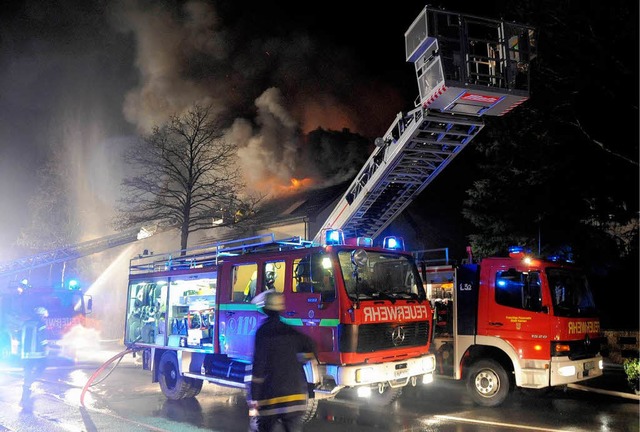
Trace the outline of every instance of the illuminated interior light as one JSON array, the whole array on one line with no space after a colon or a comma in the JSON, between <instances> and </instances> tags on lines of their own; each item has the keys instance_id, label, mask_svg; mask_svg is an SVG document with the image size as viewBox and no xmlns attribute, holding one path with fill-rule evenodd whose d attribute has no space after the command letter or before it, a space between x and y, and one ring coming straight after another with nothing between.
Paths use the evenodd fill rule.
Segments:
<instances>
[{"instance_id":1,"label":"illuminated interior light","mask_svg":"<svg viewBox=\"0 0 640 432\"><path fill-rule=\"evenodd\" d=\"M327 270L330 269L331 269L331 259L328 257L323 257L321 262L323 269Z\"/></svg>"}]
</instances>

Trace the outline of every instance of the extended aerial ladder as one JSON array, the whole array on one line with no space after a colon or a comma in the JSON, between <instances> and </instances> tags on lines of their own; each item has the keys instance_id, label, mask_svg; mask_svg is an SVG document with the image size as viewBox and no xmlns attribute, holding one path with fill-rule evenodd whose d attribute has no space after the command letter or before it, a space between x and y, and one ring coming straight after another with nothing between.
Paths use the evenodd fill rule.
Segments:
<instances>
[{"instance_id":1,"label":"extended aerial ladder","mask_svg":"<svg viewBox=\"0 0 640 432\"><path fill-rule=\"evenodd\" d=\"M415 63L416 76L420 94L415 103L415 108L407 113L400 112L382 138L375 139L376 148L316 235L314 241L319 243L324 229L335 228L343 229L346 237L377 237L437 176L484 127L483 116L503 116L529 98L529 64L536 54L535 30L529 26L443 11L427 6L414 21L405 34L406 60Z\"/></svg>"},{"instance_id":2,"label":"extended aerial ladder","mask_svg":"<svg viewBox=\"0 0 640 432\"><path fill-rule=\"evenodd\" d=\"M167 229L167 227L163 228L158 225L133 228L115 234L84 242L63 247L10 261L0 263L0 277L6 277L11 276L32 270L37 268L69 261L127 244L150 236L154 234Z\"/></svg>"}]
</instances>

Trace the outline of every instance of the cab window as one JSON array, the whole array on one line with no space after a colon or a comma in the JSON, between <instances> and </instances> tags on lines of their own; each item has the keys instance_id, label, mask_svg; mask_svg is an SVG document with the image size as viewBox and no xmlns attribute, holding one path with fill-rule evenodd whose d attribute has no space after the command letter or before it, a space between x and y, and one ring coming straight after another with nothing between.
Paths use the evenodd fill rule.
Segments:
<instances>
[{"instance_id":1,"label":"cab window","mask_svg":"<svg viewBox=\"0 0 640 432\"><path fill-rule=\"evenodd\" d=\"M323 301L333 301L336 297L335 281L331 259L328 255L321 253L316 253L294 260L293 270L293 281L292 286L294 292L307 293L321 293Z\"/></svg>"},{"instance_id":2,"label":"cab window","mask_svg":"<svg viewBox=\"0 0 640 432\"><path fill-rule=\"evenodd\" d=\"M495 286L495 300L498 304L510 307L538 312L542 310L542 304L540 278L538 272L521 272L514 269L510 269L506 271L500 271L496 273Z\"/></svg>"},{"instance_id":3,"label":"cab window","mask_svg":"<svg viewBox=\"0 0 640 432\"><path fill-rule=\"evenodd\" d=\"M263 279L263 284L264 290L270 289L274 289L279 292L284 292L285 268L285 261L272 261L264 264Z\"/></svg>"},{"instance_id":4,"label":"cab window","mask_svg":"<svg viewBox=\"0 0 640 432\"><path fill-rule=\"evenodd\" d=\"M257 263L249 263L234 266L233 271L233 279L232 302L250 302L253 297L255 296L257 288Z\"/></svg>"}]
</instances>

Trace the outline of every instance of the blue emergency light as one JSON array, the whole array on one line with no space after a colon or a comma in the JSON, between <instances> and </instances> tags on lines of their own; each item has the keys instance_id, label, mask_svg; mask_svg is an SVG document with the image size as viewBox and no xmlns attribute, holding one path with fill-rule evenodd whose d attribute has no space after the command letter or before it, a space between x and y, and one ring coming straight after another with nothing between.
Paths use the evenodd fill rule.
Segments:
<instances>
[{"instance_id":1,"label":"blue emergency light","mask_svg":"<svg viewBox=\"0 0 640 432\"><path fill-rule=\"evenodd\" d=\"M345 244L343 231L339 229L326 229L324 239L325 237L325 245L343 245Z\"/></svg>"},{"instance_id":2,"label":"blue emergency light","mask_svg":"<svg viewBox=\"0 0 640 432\"><path fill-rule=\"evenodd\" d=\"M510 246L508 250L509 254L515 253L513 254L520 253L524 253L526 254L531 253L531 250L526 248L522 246Z\"/></svg>"},{"instance_id":3,"label":"blue emergency light","mask_svg":"<svg viewBox=\"0 0 640 432\"><path fill-rule=\"evenodd\" d=\"M404 242L402 238L393 236L388 236L390 237L385 237L383 241L383 248L395 250L404 250Z\"/></svg>"},{"instance_id":4,"label":"blue emergency light","mask_svg":"<svg viewBox=\"0 0 640 432\"><path fill-rule=\"evenodd\" d=\"M357 237L356 241L356 245L358 246L369 247L373 246L373 239L369 237Z\"/></svg>"}]
</instances>

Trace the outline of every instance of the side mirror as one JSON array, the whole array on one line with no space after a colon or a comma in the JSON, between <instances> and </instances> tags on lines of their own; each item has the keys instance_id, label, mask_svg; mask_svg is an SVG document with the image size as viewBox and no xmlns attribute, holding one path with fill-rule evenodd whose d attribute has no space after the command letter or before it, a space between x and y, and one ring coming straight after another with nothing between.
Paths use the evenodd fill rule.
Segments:
<instances>
[{"instance_id":1,"label":"side mirror","mask_svg":"<svg viewBox=\"0 0 640 432\"><path fill-rule=\"evenodd\" d=\"M86 295L85 298L85 314L89 314L92 313L92 297L88 295Z\"/></svg>"},{"instance_id":2,"label":"side mirror","mask_svg":"<svg viewBox=\"0 0 640 432\"><path fill-rule=\"evenodd\" d=\"M362 267L367 265L368 261L368 256L367 252L363 249L356 249L358 250L354 250L351 254L351 261L354 266L358 267Z\"/></svg>"}]
</instances>

